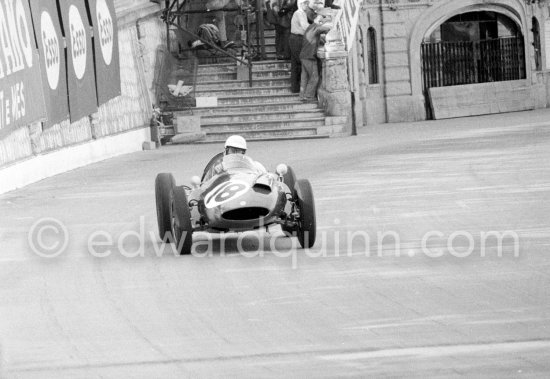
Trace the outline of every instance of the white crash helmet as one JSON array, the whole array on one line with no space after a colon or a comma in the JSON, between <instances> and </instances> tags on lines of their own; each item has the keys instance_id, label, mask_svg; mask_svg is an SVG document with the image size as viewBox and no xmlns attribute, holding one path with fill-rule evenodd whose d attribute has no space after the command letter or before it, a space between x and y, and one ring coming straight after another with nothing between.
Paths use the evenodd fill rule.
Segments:
<instances>
[{"instance_id":1,"label":"white crash helmet","mask_svg":"<svg viewBox=\"0 0 550 379\"><path fill-rule=\"evenodd\" d=\"M246 141L242 136L238 135L233 135L229 137L228 137L225 143L225 150L229 147L237 148L238 149L247 150L247 145Z\"/></svg>"}]
</instances>

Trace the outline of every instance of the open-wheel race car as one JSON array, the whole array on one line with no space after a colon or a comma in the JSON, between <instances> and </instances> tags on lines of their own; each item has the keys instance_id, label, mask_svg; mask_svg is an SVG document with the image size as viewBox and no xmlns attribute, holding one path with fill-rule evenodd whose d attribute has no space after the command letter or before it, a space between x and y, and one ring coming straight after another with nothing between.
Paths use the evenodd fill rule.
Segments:
<instances>
[{"instance_id":1,"label":"open-wheel race car","mask_svg":"<svg viewBox=\"0 0 550 379\"><path fill-rule=\"evenodd\" d=\"M161 240L175 243L179 254L191 254L194 231L203 231L216 233L248 231L279 224L287 236L297 236L300 244L304 249L314 246L316 235L316 222L314 198L310 182L306 179L297 179L292 168L284 164L278 164L275 174L261 170L249 158L240 154L225 155L221 153L211 159L205 168L202 177L193 176L191 186L177 185L171 173L158 173L155 182L156 208L159 232Z\"/></svg>"}]
</instances>

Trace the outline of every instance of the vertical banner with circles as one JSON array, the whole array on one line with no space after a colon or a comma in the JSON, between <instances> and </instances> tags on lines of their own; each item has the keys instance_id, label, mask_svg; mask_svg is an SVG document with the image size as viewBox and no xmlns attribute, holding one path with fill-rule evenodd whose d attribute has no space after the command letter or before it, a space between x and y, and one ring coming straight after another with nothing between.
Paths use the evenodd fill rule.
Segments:
<instances>
[{"instance_id":1,"label":"vertical banner with circles","mask_svg":"<svg viewBox=\"0 0 550 379\"><path fill-rule=\"evenodd\" d=\"M88 7L94 32L94 54L98 105L102 105L111 99L120 95L121 89L118 42L118 38L114 5L113 1L105 0L88 0Z\"/></svg>"},{"instance_id":2,"label":"vertical banner with circles","mask_svg":"<svg viewBox=\"0 0 550 379\"><path fill-rule=\"evenodd\" d=\"M97 111L97 105L92 46L90 28L85 3L81 0L57 0L59 4L67 49L67 79L69 98L70 121L73 122L78 120Z\"/></svg>"},{"instance_id":3,"label":"vertical banner with circles","mask_svg":"<svg viewBox=\"0 0 550 379\"><path fill-rule=\"evenodd\" d=\"M0 138L11 131L18 127L27 125L45 117L44 97L40 69L39 57L33 31L33 25L28 0L0 0Z\"/></svg>"},{"instance_id":4,"label":"vertical banner with circles","mask_svg":"<svg viewBox=\"0 0 550 379\"><path fill-rule=\"evenodd\" d=\"M44 126L48 127L60 122L69 118L69 113L65 51L63 39L56 0L30 1L34 25L34 31L40 54L40 62L42 70L42 80L45 97L47 118Z\"/></svg>"}]
</instances>

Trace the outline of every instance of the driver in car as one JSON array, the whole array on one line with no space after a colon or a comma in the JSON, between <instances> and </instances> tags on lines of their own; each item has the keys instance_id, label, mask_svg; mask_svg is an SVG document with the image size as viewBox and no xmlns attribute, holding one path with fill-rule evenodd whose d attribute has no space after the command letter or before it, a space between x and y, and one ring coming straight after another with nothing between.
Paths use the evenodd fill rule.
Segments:
<instances>
[{"instance_id":1,"label":"driver in car","mask_svg":"<svg viewBox=\"0 0 550 379\"><path fill-rule=\"evenodd\" d=\"M266 173L267 171L263 165L259 162L252 159L248 156L246 156L247 145L246 141L242 136L238 135L233 135L228 137L225 144L224 160L218 165L216 165L215 169L216 173L219 173L225 169L224 165L224 161L230 161L226 158L237 158L235 157L229 157L230 155L235 154L239 154L238 157L245 161L246 164L255 169L260 173Z\"/></svg>"}]
</instances>

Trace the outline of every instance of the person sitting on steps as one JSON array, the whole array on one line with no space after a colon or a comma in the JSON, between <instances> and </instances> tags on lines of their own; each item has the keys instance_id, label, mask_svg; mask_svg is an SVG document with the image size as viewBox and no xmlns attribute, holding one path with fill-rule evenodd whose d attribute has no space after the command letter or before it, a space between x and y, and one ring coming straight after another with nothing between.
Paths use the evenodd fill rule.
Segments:
<instances>
[{"instance_id":1,"label":"person sitting on steps","mask_svg":"<svg viewBox=\"0 0 550 379\"><path fill-rule=\"evenodd\" d=\"M211 48L210 46L201 40L202 39L207 41L211 44L216 46L224 50L235 45L233 41L222 43L219 30L217 26L213 24L201 24L198 28L197 35L201 38L194 41L189 41L188 45L191 49L196 50L203 49L207 50Z\"/></svg>"}]
</instances>

